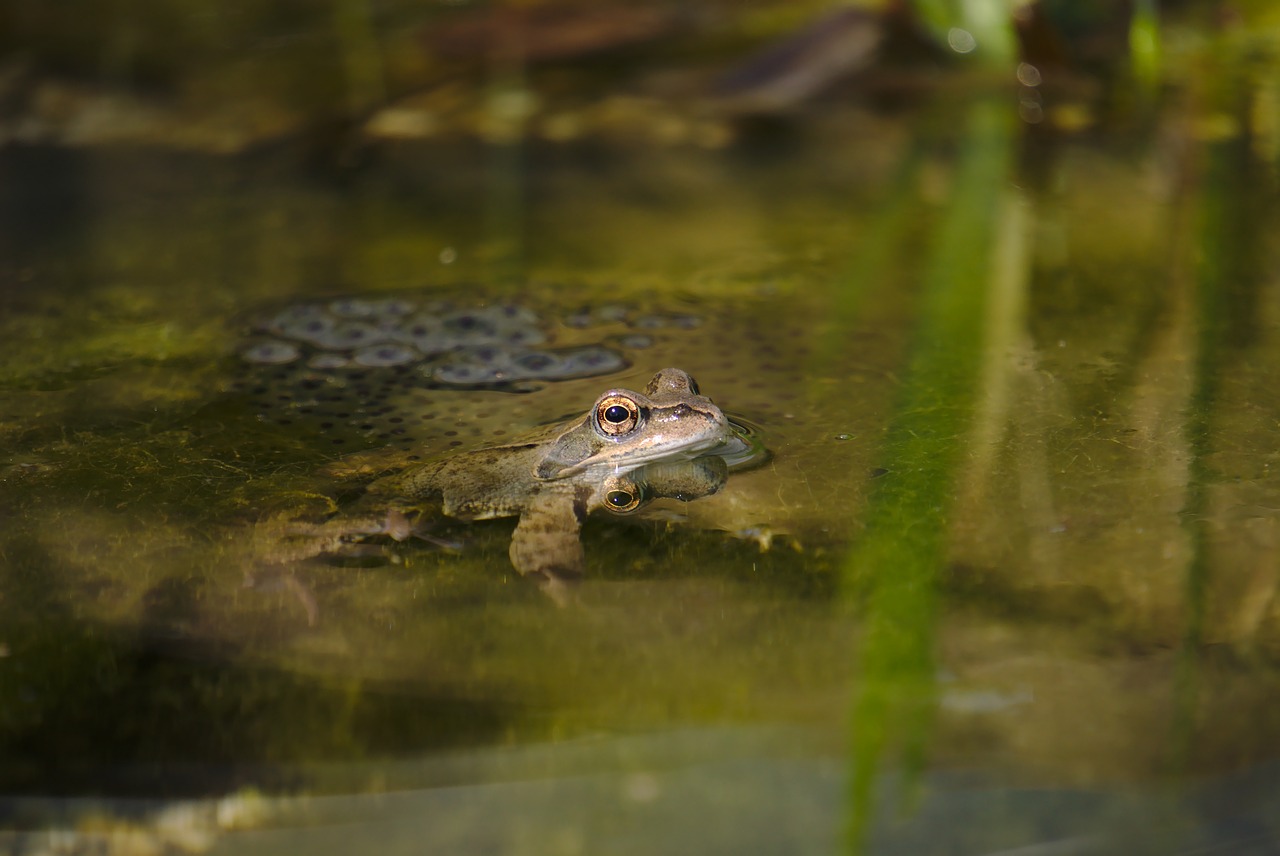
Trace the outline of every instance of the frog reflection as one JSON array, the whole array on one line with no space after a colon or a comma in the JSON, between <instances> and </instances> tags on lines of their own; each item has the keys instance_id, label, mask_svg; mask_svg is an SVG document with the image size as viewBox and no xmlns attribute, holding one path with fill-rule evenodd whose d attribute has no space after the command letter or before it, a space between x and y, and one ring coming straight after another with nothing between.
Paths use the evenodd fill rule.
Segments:
<instances>
[{"instance_id":1,"label":"frog reflection","mask_svg":"<svg viewBox=\"0 0 1280 856\"><path fill-rule=\"evenodd\" d=\"M582 518L596 510L629 514L657 497L692 499L715 493L724 485L729 465L718 452L729 452L735 445L735 431L720 409L701 393L694 379L681 369L669 368L657 372L643 393L614 388L602 394L584 416L536 430L511 443L446 455L373 482L355 507L323 523L310 525L287 524L286 531L297 537L276 551L276 557L296 559L335 551L373 535L400 540L427 532L435 514L465 521L518 517L509 552L513 566L521 573L535 578L552 597L564 599L567 584L582 574L583 556L579 535Z\"/></svg>"}]
</instances>

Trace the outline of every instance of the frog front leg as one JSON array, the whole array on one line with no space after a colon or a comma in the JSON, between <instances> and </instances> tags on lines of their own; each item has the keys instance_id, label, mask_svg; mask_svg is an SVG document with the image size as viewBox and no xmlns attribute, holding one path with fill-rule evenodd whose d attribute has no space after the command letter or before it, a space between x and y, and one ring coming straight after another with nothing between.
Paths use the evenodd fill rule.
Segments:
<instances>
[{"instance_id":1,"label":"frog front leg","mask_svg":"<svg viewBox=\"0 0 1280 856\"><path fill-rule=\"evenodd\" d=\"M569 603L572 588L581 578L584 565L584 555L580 537L582 511L572 493L549 495L544 494L522 510L512 538L509 554L512 564L520 574L534 578L544 592L560 605Z\"/></svg>"}]
</instances>

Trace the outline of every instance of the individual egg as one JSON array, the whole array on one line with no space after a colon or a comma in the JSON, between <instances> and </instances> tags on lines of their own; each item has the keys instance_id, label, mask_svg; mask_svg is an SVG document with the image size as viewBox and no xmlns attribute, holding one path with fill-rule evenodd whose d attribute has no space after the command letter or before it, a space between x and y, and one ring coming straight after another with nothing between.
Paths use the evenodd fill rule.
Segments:
<instances>
[{"instance_id":1,"label":"individual egg","mask_svg":"<svg viewBox=\"0 0 1280 856\"><path fill-rule=\"evenodd\" d=\"M337 323L334 318L321 312L304 312L299 310L283 313L275 317L267 326L271 331L285 337L313 343L329 335Z\"/></svg>"},{"instance_id":2,"label":"individual egg","mask_svg":"<svg viewBox=\"0 0 1280 856\"><path fill-rule=\"evenodd\" d=\"M360 366L373 367L384 367L406 365L422 360L422 354L415 349L402 344L392 343L382 343L357 350L352 357L352 362Z\"/></svg>"},{"instance_id":3,"label":"individual egg","mask_svg":"<svg viewBox=\"0 0 1280 856\"><path fill-rule=\"evenodd\" d=\"M542 351L527 351L514 356L511 362L514 368L518 370L523 377L536 378L553 377L560 369L561 359L553 353Z\"/></svg>"},{"instance_id":4,"label":"individual egg","mask_svg":"<svg viewBox=\"0 0 1280 856\"><path fill-rule=\"evenodd\" d=\"M498 304L478 310L478 314L493 321L498 325L507 327L518 326L530 327L536 325L539 320L538 316L531 310L516 304Z\"/></svg>"},{"instance_id":5,"label":"individual egg","mask_svg":"<svg viewBox=\"0 0 1280 856\"><path fill-rule=\"evenodd\" d=\"M442 321L438 317L423 313L418 313L403 319L388 335L392 339L409 344L423 353L440 353L457 343L453 336L444 334Z\"/></svg>"},{"instance_id":6,"label":"individual egg","mask_svg":"<svg viewBox=\"0 0 1280 856\"><path fill-rule=\"evenodd\" d=\"M479 385L496 383L503 381L503 376L500 370L489 366L477 365L466 363L447 363L433 367L430 373L431 378L441 383L459 385Z\"/></svg>"},{"instance_id":7,"label":"individual egg","mask_svg":"<svg viewBox=\"0 0 1280 856\"><path fill-rule=\"evenodd\" d=\"M670 326L680 329L695 329L701 326L703 322L702 318L696 315L685 313L677 313L670 316Z\"/></svg>"},{"instance_id":8,"label":"individual egg","mask_svg":"<svg viewBox=\"0 0 1280 856\"><path fill-rule=\"evenodd\" d=\"M501 331L501 340L506 344L514 346L527 346L543 344L547 341L547 336L542 330L536 327L516 327Z\"/></svg>"},{"instance_id":9,"label":"individual egg","mask_svg":"<svg viewBox=\"0 0 1280 856\"><path fill-rule=\"evenodd\" d=\"M293 362L301 356L301 352L298 346L291 342L279 340L263 340L250 345L240 352L240 356L247 362L260 365L278 365Z\"/></svg>"},{"instance_id":10,"label":"individual egg","mask_svg":"<svg viewBox=\"0 0 1280 856\"><path fill-rule=\"evenodd\" d=\"M357 298L344 298L329 302L327 309L333 314L341 318L357 319L369 317L374 314L374 302Z\"/></svg>"},{"instance_id":11,"label":"individual egg","mask_svg":"<svg viewBox=\"0 0 1280 856\"><path fill-rule=\"evenodd\" d=\"M411 301L399 298L385 298L369 302L372 308L372 317L379 319L398 319L412 314L416 308L416 304Z\"/></svg>"},{"instance_id":12,"label":"individual egg","mask_svg":"<svg viewBox=\"0 0 1280 856\"><path fill-rule=\"evenodd\" d=\"M627 366L627 361L617 352L602 346L587 346L560 353L560 364L556 374L547 376L550 378L590 377L619 370Z\"/></svg>"},{"instance_id":13,"label":"individual egg","mask_svg":"<svg viewBox=\"0 0 1280 856\"><path fill-rule=\"evenodd\" d=\"M495 334L497 327L493 320L478 310L462 310L454 312L450 312L442 317L443 327L448 332L468 340L478 340L491 337Z\"/></svg>"},{"instance_id":14,"label":"individual egg","mask_svg":"<svg viewBox=\"0 0 1280 856\"><path fill-rule=\"evenodd\" d=\"M344 350L360 348L381 342L387 337L385 332L368 323L351 321L337 324L323 335L313 337L310 341L319 347L334 350Z\"/></svg>"}]
</instances>

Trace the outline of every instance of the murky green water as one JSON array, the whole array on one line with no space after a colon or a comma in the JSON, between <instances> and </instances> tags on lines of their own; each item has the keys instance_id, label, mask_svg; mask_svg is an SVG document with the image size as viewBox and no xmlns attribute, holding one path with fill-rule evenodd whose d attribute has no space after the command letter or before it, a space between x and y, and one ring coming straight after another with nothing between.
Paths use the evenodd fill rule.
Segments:
<instances>
[{"instance_id":1,"label":"murky green water","mask_svg":"<svg viewBox=\"0 0 1280 856\"><path fill-rule=\"evenodd\" d=\"M1276 447L1280 332L1276 197L1280 68L1263 26L1206 43L1165 36L1192 80L1166 71L1163 92L1121 74L1068 77L1060 89L942 73L906 95L819 98L767 123L733 121L682 98L665 99L574 68L496 82L539 95L520 133L477 133L460 115L512 121L471 78L433 89L335 148L301 128L243 152L210 131L171 137L167 118L118 140L11 139L0 150L0 481L0 839L11 852L154 852L310 852L711 853L1272 852L1277 840L1280 620ZM335 508L388 468L506 438L587 409L609 387L640 389L663 366L684 368L730 416L754 427L771 456L700 500L661 499L635 516L592 515L582 529L586 573L574 604L559 608L510 565L511 520L442 524L449 551L413 539L373 555L296 562L264 558L262 520ZM305 366L325 349L303 339L287 362L260 348L281 308L341 298L523 307L557 359L599 345L625 366L496 386L436 368ZM427 117L454 123L428 135L374 133Z\"/></svg>"}]
</instances>

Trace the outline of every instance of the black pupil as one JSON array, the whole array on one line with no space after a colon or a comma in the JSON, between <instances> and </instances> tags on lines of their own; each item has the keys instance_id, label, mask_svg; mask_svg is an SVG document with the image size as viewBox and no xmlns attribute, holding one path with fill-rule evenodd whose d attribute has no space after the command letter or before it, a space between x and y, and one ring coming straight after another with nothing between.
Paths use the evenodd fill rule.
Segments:
<instances>
[{"instance_id":1,"label":"black pupil","mask_svg":"<svg viewBox=\"0 0 1280 856\"><path fill-rule=\"evenodd\" d=\"M630 504L633 500L632 495L622 490L615 490L609 492L606 497L608 502L615 507L622 507Z\"/></svg>"},{"instance_id":2,"label":"black pupil","mask_svg":"<svg viewBox=\"0 0 1280 856\"><path fill-rule=\"evenodd\" d=\"M627 421L630 417L630 413L627 408L620 405L612 405L604 410L604 418L609 422L615 424L619 424Z\"/></svg>"}]
</instances>

